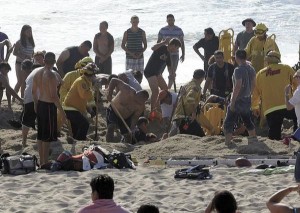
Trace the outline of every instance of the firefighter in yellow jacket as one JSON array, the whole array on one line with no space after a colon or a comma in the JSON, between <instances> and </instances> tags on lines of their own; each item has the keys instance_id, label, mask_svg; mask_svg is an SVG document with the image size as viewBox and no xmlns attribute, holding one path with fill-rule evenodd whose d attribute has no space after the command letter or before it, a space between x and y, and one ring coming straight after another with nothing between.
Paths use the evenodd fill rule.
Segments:
<instances>
[{"instance_id":1,"label":"firefighter in yellow jacket","mask_svg":"<svg viewBox=\"0 0 300 213\"><path fill-rule=\"evenodd\" d=\"M65 98L63 106L65 112L70 123L72 128L73 138L79 140L86 140L86 136L88 131L89 125L87 118L87 112L88 104L94 98L93 94L92 83L95 77L95 73L97 69L97 65L90 63L84 67L81 71L83 75L75 80Z\"/></svg>"},{"instance_id":2,"label":"firefighter in yellow jacket","mask_svg":"<svg viewBox=\"0 0 300 213\"><path fill-rule=\"evenodd\" d=\"M256 76L256 86L253 92L252 99L252 109L257 117L260 114L259 109L261 109L261 113L265 116L269 127L268 136L270 139L277 140L281 140L281 129L284 118L292 119L294 123L294 130L298 129L297 128L297 119L294 110L287 110L286 108L284 96L284 90L285 86L289 84L294 86L295 89L296 87L293 81L293 76L295 72L290 66L284 64L280 64L280 54L275 51L271 51L266 55L265 59L268 64L265 68L259 71Z\"/></svg>"},{"instance_id":3,"label":"firefighter in yellow jacket","mask_svg":"<svg viewBox=\"0 0 300 213\"><path fill-rule=\"evenodd\" d=\"M60 98L61 103L63 103L66 96L75 80L81 76L81 69L85 67L88 63L92 63L93 62L92 58L88 57L84 57L84 58L78 61L75 66L75 70L68 73L64 76L63 81L64 82L59 90Z\"/></svg>"},{"instance_id":4,"label":"firefighter in yellow jacket","mask_svg":"<svg viewBox=\"0 0 300 213\"><path fill-rule=\"evenodd\" d=\"M193 120L196 119L196 115L201 96L201 88L200 86L205 77L205 73L204 71L199 69L194 71L193 78L189 83L184 86L185 94L180 97L177 104L172 122L172 126L170 131L169 136L172 136L176 134L181 122L185 117L189 117Z\"/></svg>"},{"instance_id":5,"label":"firefighter in yellow jacket","mask_svg":"<svg viewBox=\"0 0 300 213\"><path fill-rule=\"evenodd\" d=\"M78 61L75 65L75 70L67 73L64 77L63 79L63 83L59 89L60 101L63 106L64 100L65 98L75 80L81 76L81 69L85 67L88 63L92 63L93 62L92 58L88 57L84 57L84 58ZM61 115L59 111L58 110L57 117L57 125L58 131L59 133L63 124L61 121Z\"/></svg>"},{"instance_id":6,"label":"firefighter in yellow jacket","mask_svg":"<svg viewBox=\"0 0 300 213\"><path fill-rule=\"evenodd\" d=\"M257 73L267 65L264 59L266 55L269 51L274 50L280 53L277 45L275 41L275 35L270 36L268 37L266 33L267 33L268 29L265 24L261 23L260 23L256 25L254 32L255 36L251 38L246 47L247 56L247 60L251 61L252 65Z\"/></svg>"}]
</instances>

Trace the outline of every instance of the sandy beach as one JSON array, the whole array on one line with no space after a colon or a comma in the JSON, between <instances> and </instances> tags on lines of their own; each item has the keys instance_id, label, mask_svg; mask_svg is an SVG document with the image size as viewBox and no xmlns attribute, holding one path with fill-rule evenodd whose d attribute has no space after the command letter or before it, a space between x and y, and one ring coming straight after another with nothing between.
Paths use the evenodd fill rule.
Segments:
<instances>
[{"instance_id":1,"label":"sandy beach","mask_svg":"<svg viewBox=\"0 0 300 213\"><path fill-rule=\"evenodd\" d=\"M0 185L1 201L0 212L74 212L91 201L91 190L89 184L91 178L99 174L109 174L115 181L115 191L114 195L115 201L123 206L131 212L136 212L139 206L146 203L151 203L157 205L161 212L204 212L205 208L213 196L215 191L225 189L230 190L236 198L241 212L268 212L265 203L271 194L283 187L295 184L293 171L282 174L265 175L251 171L255 165L250 168L227 167L223 165L210 166L211 180L183 180L174 179L174 174L177 169L184 168L179 166L151 165L143 163L148 156L161 158L182 157L190 158L195 157L204 157L221 158L230 155L248 155L281 156L292 157L294 151L299 149L299 143L293 140L290 147L279 141L272 141L266 138L263 130L260 131L259 143L248 145L246 137L238 137L234 139L236 147L229 149L224 145L224 136L216 136L199 138L194 136L180 135L155 143L131 145L119 143L108 143L104 141L105 130L104 107L100 108L98 129L99 137L97 141L85 141L68 144L66 131L64 131L58 141L51 144L51 154L50 159L54 160L64 150L68 150L75 154L81 153L84 146L92 144L99 145L110 151L116 149L122 152L127 152L138 159L138 165L136 170L120 170L116 169L94 170L85 172L65 171L52 172L43 170L20 176L2 175ZM30 130L26 147L22 149L21 130L12 128L6 121L10 119L16 118L20 115L22 107L14 103L13 113L6 108L6 100L0 112L0 139L3 151L12 154L18 154L24 151L38 156L36 141L36 131ZM150 126L150 131L161 135L159 122L153 122ZM299 198L291 195L283 201L289 204L296 205ZM285 121L284 135L290 134L292 130L290 123ZM94 138L94 125L91 125L89 136Z\"/></svg>"}]
</instances>

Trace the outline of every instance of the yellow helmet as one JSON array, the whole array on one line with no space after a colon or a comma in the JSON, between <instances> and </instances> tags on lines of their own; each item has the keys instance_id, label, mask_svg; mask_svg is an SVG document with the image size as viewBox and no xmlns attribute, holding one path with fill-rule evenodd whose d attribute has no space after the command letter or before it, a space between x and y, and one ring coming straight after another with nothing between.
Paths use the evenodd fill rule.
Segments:
<instances>
[{"instance_id":1,"label":"yellow helmet","mask_svg":"<svg viewBox=\"0 0 300 213\"><path fill-rule=\"evenodd\" d=\"M99 69L95 63L88 63L85 67L80 70L80 74L83 75L83 74L90 75L95 75L99 70Z\"/></svg>"},{"instance_id":2,"label":"yellow helmet","mask_svg":"<svg viewBox=\"0 0 300 213\"><path fill-rule=\"evenodd\" d=\"M262 35L268 31L268 29L265 24L261 23L260 23L256 25L254 32L254 34L260 36L258 35Z\"/></svg>"},{"instance_id":3,"label":"yellow helmet","mask_svg":"<svg viewBox=\"0 0 300 213\"><path fill-rule=\"evenodd\" d=\"M268 63L280 63L281 61L281 56L279 52L275 51L269 51L266 56L265 59Z\"/></svg>"},{"instance_id":4,"label":"yellow helmet","mask_svg":"<svg viewBox=\"0 0 300 213\"><path fill-rule=\"evenodd\" d=\"M93 59L89 57L84 57L84 58L78 61L75 65L75 70L80 69L84 67L89 63L92 63L93 61Z\"/></svg>"}]
</instances>

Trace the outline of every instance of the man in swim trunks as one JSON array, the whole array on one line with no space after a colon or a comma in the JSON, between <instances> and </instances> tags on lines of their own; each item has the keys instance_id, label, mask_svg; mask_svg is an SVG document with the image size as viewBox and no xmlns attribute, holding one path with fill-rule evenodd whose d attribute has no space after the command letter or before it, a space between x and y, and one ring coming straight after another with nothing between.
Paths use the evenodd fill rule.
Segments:
<instances>
[{"instance_id":1,"label":"man in swim trunks","mask_svg":"<svg viewBox=\"0 0 300 213\"><path fill-rule=\"evenodd\" d=\"M32 92L34 104L34 108L37 115L38 131L37 138L39 155L40 157L40 164L42 165L48 162L50 142L57 140L57 108L60 112L62 117L63 122L65 122L66 118L65 112L64 112L57 94L57 88L60 82L61 82L57 75L52 71L54 65L56 61L55 58L55 54L51 52L46 52L44 60L45 66L37 71L33 78Z\"/></svg>"},{"instance_id":2,"label":"man in swim trunks","mask_svg":"<svg viewBox=\"0 0 300 213\"><path fill-rule=\"evenodd\" d=\"M168 90L168 87L165 81L162 76L162 74L164 70L166 65L167 65L169 72L171 68L171 64L170 53L177 52L180 47L181 47L181 43L179 39L175 38L174 38L170 40L165 40L159 43L155 44L152 48L153 52L149 59L145 69L144 74L148 81L150 89L151 89L151 111L155 110L156 108L156 103L159 92L159 88L162 90Z\"/></svg>"},{"instance_id":3,"label":"man in swim trunks","mask_svg":"<svg viewBox=\"0 0 300 213\"><path fill-rule=\"evenodd\" d=\"M113 78L110 82L108 90L107 100L111 101L111 105L107 109L106 116L107 122L107 126L106 141L110 142L114 141L114 128L119 127L122 135L124 136L126 142L130 142L128 135L128 130L123 122L119 116L122 116L128 126L132 131L135 127L137 123L139 117L141 116L145 109L145 102L148 100L149 96L148 92L146 90L142 90L138 92L127 84L117 78ZM117 95L113 99L112 96L115 87L118 91Z\"/></svg>"},{"instance_id":4,"label":"man in swim trunks","mask_svg":"<svg viewBox=\"0 0 300 213\"><path fill-rule=\"evenodd\" d=\"M17 99L22 103L23 103L23 99L19 97L17 93L13 90L9 84L8 75L7 75L8 73L11 69L10 65L6 62L2 62L1 64L0 62L0 106L1 108L1 104L3 96L3 90L7 89L6 90L6 94L8 101L8 108L11 109L11 103L10 101L11 95Z\"/></svg>"},{"instance_id":5,"label":"man in swim trunks","mask_svg":"<svg viewBox=\"0 0 300 213\"><path fill-rule=\"evenodd\" d=\"M144 52L147 48L147 45L146 34L144 30L138 27L139 22L139 18L136 16L132 16L131 19L131 27L125 31L123 37L121 47L126 53L126 70L132 69L133 70L137 70L141 72L143 72L144 68Z\"/></svg>"},{"instance_id":6,"label":"man in swim trunks","mask_svg":"<svg viewBox=\"0 0 300 213\"><path fill-rule=\"evenodd\" d=\"M100 32L95 35L93 45L93 49L96 55L95 58L95 62L98 67L99 67L100 71L100 73L112 75L112 63L111 54L113 53L114 49L114 39L112 35L108 32L107 31L108 27L108 23L106 21L102 21L104 22L101 22L99 28Z\"/></svg>"}]
</instances>

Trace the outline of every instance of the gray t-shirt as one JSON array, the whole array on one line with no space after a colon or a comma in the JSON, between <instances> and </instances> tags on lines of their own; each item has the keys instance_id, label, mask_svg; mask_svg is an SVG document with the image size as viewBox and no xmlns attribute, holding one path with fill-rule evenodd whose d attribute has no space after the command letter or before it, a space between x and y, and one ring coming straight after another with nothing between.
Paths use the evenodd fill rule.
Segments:
<instances>
[{"instance_id":1,"label":"gray t-shirt","mask_svg":"<svg viewBox=\"0 0 300 213\"><path fill-rule=\"evenodd\" d=\"M237 100L244 98L249 98L251 95L251 86L253 82L255 79L256 73L254 69L251 65L247 64L243 64L236 68L235 69L232 78L234 86L235 85L237 80L242 79L242 86L240 91L236 99Z\"/></svg>"},{"instance_id":2,"label":"gray t-shirt","mask_svg":"<svg viewBox=\"0 0 300 213\"><path fill-rule=\"evenodd\" d=\"M241 31L243 32L238 33L236 40L237 46L238 44L238 49L245 49L249 41L254 35L254 31L250 32L252 33L248 33L245 31Z\"/></svg>"}]
</instances>

